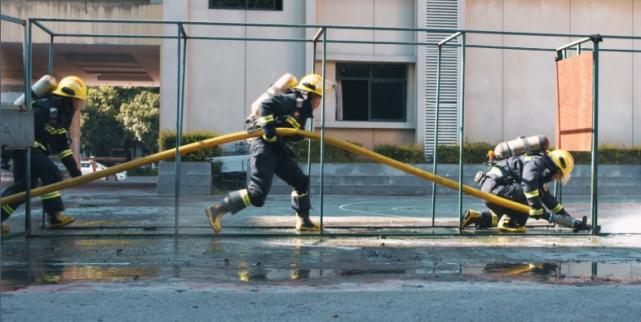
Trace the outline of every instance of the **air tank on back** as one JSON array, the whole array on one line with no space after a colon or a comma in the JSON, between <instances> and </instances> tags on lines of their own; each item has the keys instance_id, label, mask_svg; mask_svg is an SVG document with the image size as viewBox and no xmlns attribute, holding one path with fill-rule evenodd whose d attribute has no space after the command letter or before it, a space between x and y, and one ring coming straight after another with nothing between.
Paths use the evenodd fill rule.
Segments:
<instances>
[{"instance_id":1,"label":"air tank on back","mask_svg":"<svg viewBox=\"0 0 641 322\"><path fill-rule=\"evenodd\" d=\"M288 73L284 74L274 83L260 96L251 104L251 114L247 118L248 121L252 120L256 117L261 103L266 100L272 97L279 95L283 93L288 89L293 87L297 85L298 81L296 77L291 74Z\"/></svg>"},{"instance_id":2,"label":"air tank on back","mask_svg":"<svg viewBox=\"0 0 641 322\"><path fill-rule=\"evenodd\" d=\"M541 152L549 149L549 141L547 137L543 135L535 135L526 137L524 136L508 141L497 144L494 150L494 157L499 160L508 158L508 157Z\"/></svg>"},{"instance_id":3,"label":"air tank on back","mask_svg":"<svg viewBox=\"0 0 641 322\"><path fill-rule=\"evenodd\" d=\"M43 75L37 82L32 85L31 91L31 95L33 99L37 99L54 90L57 86L57 82L55 78L49 75ZM14 106L25 106L25 94L21 94L13 103Z\"/></svg>"}]
</instances>

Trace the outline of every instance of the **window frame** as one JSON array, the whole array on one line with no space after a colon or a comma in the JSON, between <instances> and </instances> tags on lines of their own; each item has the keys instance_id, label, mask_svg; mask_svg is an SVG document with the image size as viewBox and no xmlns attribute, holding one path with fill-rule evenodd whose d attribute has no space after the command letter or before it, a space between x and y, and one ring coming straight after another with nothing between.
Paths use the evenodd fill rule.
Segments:
<instances>
[{"instance_id":1,"label":"window frame","mask_svg":"<svg viewBox=\"0 0 641 322\"><path fill-rule=\"evenodd\" d=\"M410 65L405 63L371 62L336 62L336 80L341 83L341 99L338 103L341 105L339 109L337 105L335 118L337 122L379 122L402 123L408 122L408 108L407 104L408 100L408 69ZM372 102L372 85L375 83L401 84L403 94L401 103L402 107L402 114L401 118L394 119L376 118L372 118L373 105ZM344 119L344 108L343 104L344 96L342 82L344 80L367 81L368 100L367 105L367 120L348 120ZM403 78L379 77L374 76L374 65L398 65L404 67ZM368 65L369 69L369 76L341 76L340 69L341 65Z\"/></svg>"},{"instance_id":2,"label":"window frame","mask_svg":"<svg viewBox=\"0 0 641 322\"><path fill-rule=\"evenodd\" d=\"M272 0L274 4L274 9L260 8L249 8L249 0L244 0L245 4L245 7L222 6L216 6L214 3L215 0L208 0L208 9L213 10L240 10L263 11L283 11L283 0Z\"/></svg>"}]
</instances>

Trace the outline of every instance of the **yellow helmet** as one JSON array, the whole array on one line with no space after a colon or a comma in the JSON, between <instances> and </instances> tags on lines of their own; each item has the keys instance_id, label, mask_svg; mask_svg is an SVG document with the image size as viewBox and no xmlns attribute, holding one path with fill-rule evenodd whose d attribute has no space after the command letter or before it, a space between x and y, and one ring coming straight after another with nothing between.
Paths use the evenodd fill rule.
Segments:
<instances>
[{"instance_id":1,"label":"yellow helmet","mask_svg":"<svg viewBox=\"0 0 641 322\"><path fill-rule=\"evenodd\" d=\"M300 81L295 87L297 89L313 93L322 97L323 93L322 89L323 83L322 85L323 80L321 76L317 74L309 74L304 76Z\"/></svg>"},{"instance_id":2,"label":"yellow helmet","mask_svg":"<svg viewBox=\"0 0 641 322\"><path fill-rule=\"evenodd\" d=\"M550 158L554 163L562 172L562 180L563 184L567 184L571 176L571 173L574 167L574 160L572 156L568 151L560 149L556 149L547 152Z\"/></svg>"},{"instance_id":3,"label":"yellow helmet","mask_svg":"<svg viewBox=\"0 0 641 322\"><path fill-rule=\"evenodd\" d=\"M87 100L87 88L85 82L81 78L74 76L67 76L61 80L58 84L56 89L51 93L60 96L75 98L83 100Z\"/></svg>"}]
</instances>

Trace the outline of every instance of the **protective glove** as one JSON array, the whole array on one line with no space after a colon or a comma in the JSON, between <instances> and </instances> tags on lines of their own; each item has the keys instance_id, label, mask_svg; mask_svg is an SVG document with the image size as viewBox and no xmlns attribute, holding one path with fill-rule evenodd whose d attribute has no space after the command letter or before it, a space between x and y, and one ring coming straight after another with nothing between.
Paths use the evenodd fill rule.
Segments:
<instances>
[{"instance_id":1,"label":"protective glove","mask_svg":"<svg viewBox=\"0 0 641 322\"><path fill-rule=\"evenodd\" d=\"M82 175L81 171L78 167L73 157L66 157L61 160L64 165L72 178L74 178Z\"/></svg>"},{"instance_id":2,"label":"protective glove","mask_svg":"<svg viewBox=\"0 0 641 322\"><path fill-rule=\"evenodd\" d=\"M278 138L276 132L275 128L271 126L266 126L264 127L263 128L263 135L262 137L265 142L271 143L276 142Z\"/></svg>"}]
</instances>

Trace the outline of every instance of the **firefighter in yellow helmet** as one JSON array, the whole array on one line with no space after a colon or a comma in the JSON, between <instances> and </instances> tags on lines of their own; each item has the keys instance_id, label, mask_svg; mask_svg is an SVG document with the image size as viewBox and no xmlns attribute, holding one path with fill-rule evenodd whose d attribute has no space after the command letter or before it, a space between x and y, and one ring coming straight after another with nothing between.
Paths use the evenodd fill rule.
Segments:
<instances>
[{"instance_id":1,"label":"firefighter in yellow helmet","mask_svg":"<svg viewBox=\"0 0 641 322\"><path fill-rule=\"evenodd\" d=\"M293 158L293 154L287 143L293 140L299 140L303 138L287 137L277 137L275 129L279 127L286 127L298 129L304 129L307 119L313 117L313 111L321 105L323 80L321 76L316 74L310 74L303 77L297 85L282 94L267 99L260 104L257 117L252 127L262 129L263 133L262 137L253 139L251 143L249 168L247 174L247 185L245 189L231 192L220 202L204 209L213 230L218 234L221 230L221 220L226 213L235 213L249 206L263 207L272 184L274 174L294 188L291 197L291 205L296 213L296 231L318 231L319 227L310 220L309 176L305 175Z\"/></svg>"},{"instance_id":2,"label":"firefighter in yellow helmet","mask_svg":"<svg viewBox=\"0 0 641 322\"><path fill-rule=\"evenodd\" d=\"M503 232L513 232L522 233L526 231L526 223L529 217L537 219L545 219L552 223L571 228L576 232L592 229L584 216L582 221L572 217L548 190L546 184L559 179L565 184L569 181L574 165L574 160L570 152L560 149L511 157L493 164L479 183L482 191L490 193L530 206L530 214L524 214L486 201L486 205L490 210L481 212L469 209L465 211L462 229L473 224L479 229L496 227Z\"/></svg>"},{"instance_id":3,"label":"firefighter in yellow helmet","mask_svg":"<svg viewBox=\"0 0 641 322\"><path fill-rule=\"evenodd\" d=\"M81 172L74 158L69 145L70 141L68 131L75 113L83 107L87 98L87 87L83 80L75 76L69 76L62 79L50 94L35 100L32 105L34 116L35 139L31 151L31 186L36 187L39 180L44 185L52 184L62 180L62 175L60 171L49 157L50 154L56 154L67 169L71 177L81 176ZM59 190L41 195L43 207L48 216L49 227L58 228L72 223L75 219L64 214L64 207ZM13 165L14 184L2 192L2 197L25 191L28 178L25 177L26 150L14 150L11 154ZM2 223L14 212L21 203L1 205ZM5 233L9 231L8 227L3 224L1 229Z\"/></svg>"}]
</instances>

